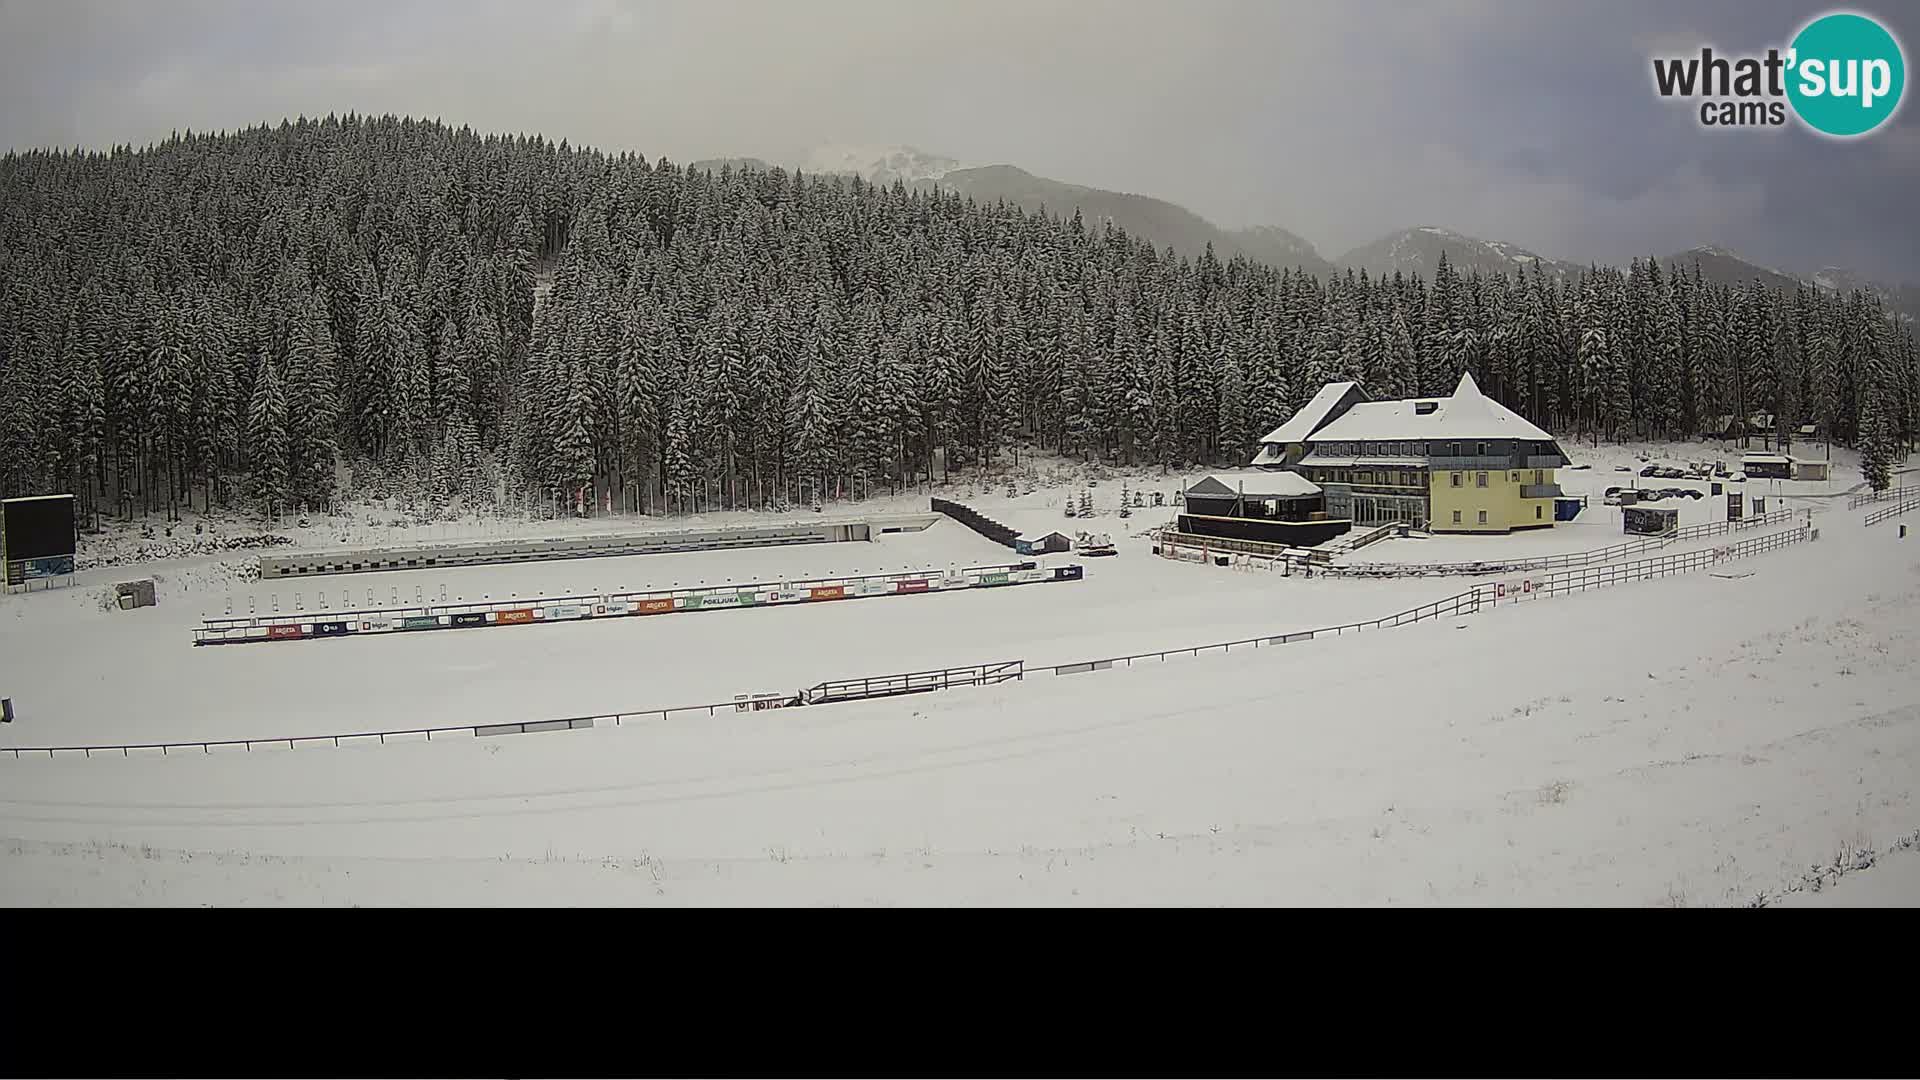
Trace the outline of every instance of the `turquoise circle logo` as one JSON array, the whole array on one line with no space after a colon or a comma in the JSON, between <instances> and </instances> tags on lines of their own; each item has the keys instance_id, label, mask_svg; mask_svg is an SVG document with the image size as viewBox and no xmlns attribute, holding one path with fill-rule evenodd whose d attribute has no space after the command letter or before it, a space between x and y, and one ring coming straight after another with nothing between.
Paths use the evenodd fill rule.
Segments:
<instances>
[{"instance_id":1,"label":"turquoise circle logo","mask_svg":"<svg viewBox=\"0 0 1920 1080\"><path fill-rule=\"evenodd\" d=\"M1843 138L1866 134L1881 125L1896 112L1904 89L1904 53L1892 34L1873 19L1851 12L1824 15L1805 26L1791 43L1787 62L1791 73L1787 93L1794 110L1805 123L1822 134Z\"/></svg>"}]
</instances>

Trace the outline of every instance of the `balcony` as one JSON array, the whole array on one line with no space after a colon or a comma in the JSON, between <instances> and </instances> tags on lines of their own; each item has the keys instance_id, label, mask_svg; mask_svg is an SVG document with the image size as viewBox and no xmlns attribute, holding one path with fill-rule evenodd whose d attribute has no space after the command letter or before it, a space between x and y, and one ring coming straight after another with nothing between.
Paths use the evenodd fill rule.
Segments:
<instances>
[{"instance_id":1,"label":"balcony","mask_svg":"<svg viewBox=\"0 0 1920 1080\"><path fill-rule=\"evenodd\" d=\"M1527 484L1521 486L1520 492L1522 499L1542 499L1562 497L1563 491L1557 483L1550 484Z\"/></svg>"},{"instance_id":2,"label":"balcony","mask_svg":"<svg viewBox=\"0 0 1920 1080\"><path fill-rule=\"evenodd\" d=\"M1524 458L1523 468L1532 469L1555 469L1564 467L1570 463L1563 455L1531 455Z\"/></svg>"},{"instance_id":3,"label":"balcony","mask_svg":"<svg viewBox=\"0 0 1920 1080\"><path fill-rule=\"evenodd\" d=\"M1506 471L1516 467L1516 458L1511 455L1487 455L1485 456L1452 456L1448 457L1436 456L1429 459L1429 468L1435 471L1486 471L1495 472Z\"/></svg>"}]
</instances>

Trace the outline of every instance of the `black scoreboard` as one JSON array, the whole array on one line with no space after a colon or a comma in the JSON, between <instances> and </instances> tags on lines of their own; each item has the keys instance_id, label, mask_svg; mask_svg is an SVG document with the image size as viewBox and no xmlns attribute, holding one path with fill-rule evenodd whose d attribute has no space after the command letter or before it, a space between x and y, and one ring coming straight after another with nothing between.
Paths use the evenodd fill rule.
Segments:
<instances>
[{"instance_id":1,"label":"black scoreboard","mask_svg":"<svg viewBox=\"0 0 1920 1080\"><path fill-rule=\"evenodd\" d=\"M35 579L73 574L77 539L75 500L71 493L0 500L0 557L4 557L6 585L17 586Z\"/></svg>"}]
</instances>

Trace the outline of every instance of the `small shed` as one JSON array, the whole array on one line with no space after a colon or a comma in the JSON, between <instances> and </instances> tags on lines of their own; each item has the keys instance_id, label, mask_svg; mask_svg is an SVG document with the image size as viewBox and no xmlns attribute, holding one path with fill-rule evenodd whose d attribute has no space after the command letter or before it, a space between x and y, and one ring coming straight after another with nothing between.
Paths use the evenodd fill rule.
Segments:
<instances>
[{"instance_id":1,"label":"small shed","mask_svg":"<svg viewBox=\"0 0 1920 1080\"><path fill-rule=\"evenodd\" d=\"M1825 461L1812 461L1794 458L1792 468L1792 480L1824 482L1830 479L1830 463Z\"/></svg>"},{"instance_id":2,"label":"small shed","mask_svg":"<svg viewBox=\"0 0 1920 1080\"><path fill-rule=\"evenodd\" d=\"M1071 551L1073 544L1072 539L1065 534L1057 531L1043 533L1022 535L1016 538L1014 546L1017 553L1033 555L1049 553Z\"/></svg>"},{"instance_id":3,"label":"small shed","mask_svg":"<svg viewBox=\"0 0 1920 1080\"><path fill-rule=\"evenodd\" d=\"M1554 503L1556 522L1574 521L1586 505L1586 497L1571 497L1564 496L1555 498Z\"/></svg>"},{"instance_id":4,"label":"small shed","mask_svg":"<svg viewBox=\"0 0 1920 1080\"><path fill-rule=\"evenodd\" d=\"M1653 536L1663 535L1676 529L1678 522L1678 509L1647 506L1630 506L1622 509L1625 534Z\"/></svg>"},{"instance_id":5,"label":"small shed","mask_svg":"<svg viewBox=\"0 0 1920 1080\"><path fill-rule=\"evenodd\" d=\"M130 610L135 608L156 606L155 583L152 579L142 579L137 581L118 583L115 587L115 598L117 607L124 610Z\"/></svg>"},{"instance_id":6,"label":"small shed","mask_svg":"<svg viewBox=\"0 0 1920 1080\"><path fill-rule=\"evenodd\" d=\"M1769 453L1750 453L1742 457L1742 471L1750 478L1781 479L1794 479L1794 459L1785 455Z\"/></svg>"}]
</instances>

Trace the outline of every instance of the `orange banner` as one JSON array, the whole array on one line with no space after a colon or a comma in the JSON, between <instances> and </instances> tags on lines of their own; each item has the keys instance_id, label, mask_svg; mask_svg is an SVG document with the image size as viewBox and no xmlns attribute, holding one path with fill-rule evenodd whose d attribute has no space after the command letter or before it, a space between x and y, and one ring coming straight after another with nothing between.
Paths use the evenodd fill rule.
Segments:
<instances>
[{"instance_id":1,"label":"orange banner","mask_svg":"<svg viewBox=\"0 0 1920 1080\"><path fill-rule=\"evenodd\" d=\"M534 614L532 609L510 609L496 612L496 622L500 624L529 623L533 621Z\"/></svg>"}]
</instances>

